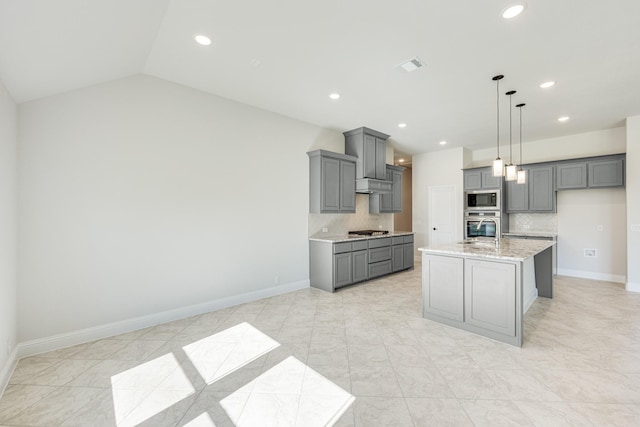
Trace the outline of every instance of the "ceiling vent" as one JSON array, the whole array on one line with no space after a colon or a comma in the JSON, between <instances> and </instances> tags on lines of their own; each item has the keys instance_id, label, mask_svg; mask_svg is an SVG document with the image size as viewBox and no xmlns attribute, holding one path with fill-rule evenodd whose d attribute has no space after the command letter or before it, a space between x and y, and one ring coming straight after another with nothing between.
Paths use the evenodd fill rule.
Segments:
<instances>
[{"instance_id":1,"label":"ceiling vent","mask_svg":"<svg viewBox=\"0 0 640 427\"><path fill-rule=\"evenodd\" d=\"M406 72L410 72L414 71L423 66L423 64L422 60L417 57L415 57L398 65L398 67L403 68Z\"/></svg>"}]
</instances>

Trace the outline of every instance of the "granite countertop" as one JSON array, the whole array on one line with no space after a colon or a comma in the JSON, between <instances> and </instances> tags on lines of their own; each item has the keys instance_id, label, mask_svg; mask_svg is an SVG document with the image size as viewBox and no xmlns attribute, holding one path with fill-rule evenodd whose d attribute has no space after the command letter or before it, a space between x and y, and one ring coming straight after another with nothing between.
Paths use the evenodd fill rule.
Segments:
<instances>
[{"instance_id":1,"label":"granite countertop","mask_svg":"<svg viewBox=\"0 0 640 427\"><path fill-rule=\"evenodd\" d=\"M495 246L493 240L489 240L480 244L464 244L460 242L439 246L419 248L423 253L435 254L452 255L474 258L484 258L514 261L522 261L541 252L557 243L555 241L541 240L513 239L501 239L498 249Z\"/></svg>"},{"instance_id":2,"label":"granite countertop","mask_svg":"<svg viewBox=\"0 0 640 427\"><path fill-rule=\"evenodd\" d=\"M333 243L349 241L353 241L373 239L389 237L397 236L412 235L416 233L412 232L394 231L387 234L374 236L355 235L351 235L345 234L334 235L327 233L317 233L309 237L309 240L316 241L328 242Z\"/></svg>"},{"instance_id":3,"label":"granite countertop","mask_svg":"<svg viewBox=\"0 0 640 427\"><path fill-rule=\"evenodd\" d=\"M524 231L515 230L503 233L503 236L519 236L544 237L557 238L557 232L545 231L528 231L530 230Z\"/></svg>"}]
</instances>

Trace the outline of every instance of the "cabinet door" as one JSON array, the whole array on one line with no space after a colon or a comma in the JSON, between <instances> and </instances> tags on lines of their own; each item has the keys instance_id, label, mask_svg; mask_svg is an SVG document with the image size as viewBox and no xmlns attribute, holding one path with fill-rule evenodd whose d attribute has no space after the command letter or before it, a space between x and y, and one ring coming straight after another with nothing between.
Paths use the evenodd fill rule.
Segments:
<instances>
[{"instance_id":1,"label":"cabinet door","mask_svg":"<svg viewBox=\"0 0 640 427\"><path fill-rule=\"evenodd\" d=\"M482 189L499 189L501 181L502 181L502 177L493 177L491 168L490 170L485 170L481 171L482 181Z\"/></svg>"},{"instance_id":2,"label":"cabinet door","mask_svg":"<svg viewBox=\"0 0 640 427\"><path fill-rule=\"evenodd\" d=\"M506 193L507 201L506 199L507 212L523 212L528 210L529 206L529 187L528 183L530 178L529 175L529 171L527 171L528 176L526 184L518 184L514 181L506 181Z\"/></svg>"},{"instance_id":3,"label":"cabinet door","mask_svg":"<svg viewBox=\"0 0 640 427\"><path fill-rule=\"evenodd\" d=\"M380 213L388 213L392 212L393 204L393 193L386 193L380 195ZM388 181L393 181L393 174L391 170L388 170L385 174L384 179ZM392 191L394 190L393 183L392 185Z\"/></svg>"},{"instance_id":4,"label":"cabinet door","mask_svg":"<svg viewBox=\"0 0 640 427\"><path fill-rule=\"evenodd\" d=\"M352 268L353 272L352 283L360 282L366 280L367 280L368 266L368 250L362 250L360 251L352 252Z\"/></svg>"},{"instance_id":5,"label":"cabinet door","mask_svg":"<svg viewBox=\"0 0 640 427\"><path fill-rule=\"evenodd\" d=\"M392 183L393 181L392 190L392 206L391 208L393 212L402 212L402 172L398 171L393 171L392 176Z\"/></svg>"},{"instance_id":6,"label":"cabinet door","mask_svg":"<svg viewBox=\"0 0 640 427\"><path fill-rule=\"evenodd\" d=\"M334 288L337 288L348 285L352 283L352 253L350 252L343 253L334 255Z\"/></svg>"},{"instance_id":7,"label":"cabinet door","mask_svg":"<svg viewBox=\"0 0 640 427\"><path fill-rule=\"evenodd\" d=\"M414 266L414 244L412 243L406 243L404 244L403 245L403 249L404 253L403 256L404 268L406 269L413 268Z\"/></svg>"},{"instance_id":8,"label":"cabinet door","mask_svg":"<svg viewBox=\"0 0 640 427\"><path fill-rule=\"evenodd\" d=\"M399 271L404 269L404 245L398 245L392 246L392 266L393 272Z\"/></svg>"},{"instance_id":9,"label":"cabinet door","mask_svg":"<svg viewBox=\"0 0 640 427\"><path fill-rule=\"evenodd\" d=\"M336 159L323 157L321 160L321 174L322 178L321 189L321 211L340 211L340 161Z\"/></svg>"},{"instance_id":10,"label":"cabinet door","mask_svg":"<svg viewBox=\"0 0 640 427\"><path fill-rule=\"evenodd\" d=\"M624 186L624 159L613 159L611 160L605 160L588 162L588 168L589 172L588 176L589 188L614 187Z\"/></svg>"},{"instance_id":11,"label":"cabinet door","mask_svg":"<svg viewBox=\"0 0 640 427\"><path fill-rule=\"evenodd\" d=\"M478 170L471 170L467 171L464 171L464 190L480 190L482 187L482 173Z\"/></svg>"},{"instance_id":12,"label":"cabinet door","mask_svg":"<svg viewBox=\"0 0 640 427\"><path fill-rule=\"evenodd\" d=\"M363 173L363 178L377 178L376 173L376 163L377 159L376 146L376 138L371 135L364 134L364 146ZM378 179L384 179L383 177Z\"/></svg>"},{"instance_id":13,"label":"cabinet door","mask_svg":"<svg viewBox=\"0 0 640 427\"><path fill-rule=\"evenodd\" d=\"M576 163L558 164L556 167L556 186L557 190L576 189L587 188L587 162L578 162Z\"/></svg>"},{"instance_id":14,"label":"cabinet door","mask_svg":"<svg viewBox=\"0 0 640 427\"><path fill-rule=\"evenodd\" d=\"M463 296L464 288L464 263L462 258L431 255L423 255L423 310L425 314L428 313L458 321L464 321L464 316Z\"/></svg>"},{"instance_id":15,"label":"cabinet door","mask_svg":"<svg viewBox=\"0 0 640 427\"><path fill-rule=\"evenodd\" d=\"M386 173L386 140L379 138L375 138L376 147L375 148L376 151L375 156L375 179L385 179Z\"/></svg>"},{"instance_id":16,"label":"cabinet door","mask_svg":"<svg viewBox=\"0 0 640 427\"><path fill-rule=\"evenodd\" d=\"M553 166L540 167L530 168L528 172L529 186L529 211L544 212L551 212L555 211L555 197L553 175Z\"/></svg>"},{"instance_id":17,"label":"cabinet door","mask_svg":"<svg viewBox=\"0 0 640 427\"><path fill-rule=\"evenodd\" d=\"M355 212L355 185L356 167L355 163L344 161L340 161L340 211L345 212Z\"/></svg>"},{"instance_id":18,"label":"cabinet door","mask_svg":"<svg viewBox=\"0 0 640 427\"><path fill-rule=\"evenodd\" d=\"M504 263L466 259L464 271L464 319L466 323L485 329L509 336L515 336L516 328L516 284L515 265Z\"/></svg>"}]
</instances>

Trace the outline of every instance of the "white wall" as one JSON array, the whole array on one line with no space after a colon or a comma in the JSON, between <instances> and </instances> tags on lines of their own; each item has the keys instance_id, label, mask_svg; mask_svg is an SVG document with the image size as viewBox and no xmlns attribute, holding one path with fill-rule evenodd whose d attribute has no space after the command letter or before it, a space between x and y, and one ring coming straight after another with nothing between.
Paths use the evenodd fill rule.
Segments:
<instances>
[{"instance_id":1,"label":"white wall","mask_svg":"<svg viewBox=\"0 0 640 427\"><path fill-rule=\"evenodd\" d=\"M16 105L6 90L2 82L0 82L0 395L11 370L12 360L11 353L16 343L17 335L17 296L16 259L17 243L16 236L17 222L16 167L17 163L16 152L17 136L16 138L17 112Z\"/></svg>"},{"instance_id":2,"label":"white wall","mask_svg":"<svg viewBox=\"0 0 640 427\"><path fill-rule=\"evenodd\" d=\"M583 157L622 153L626 152L625 127L616 128L549 139L525 142L523 144L523 164ZM472 166L489 166L496 156L496 149L492 148L472 151ZM519 155L519 148L514 145L513 149L515 161ZM507 148L501 147L501 158L508 152L508 144Z\"/></svg>"},{"instance_id":3,"label":"white wall","mask_svg":"<svg viewBox=\"0 0 640 427\"><path fill-rule=\"evenodd\" d=\"M415 249L428 245L429 210L428 205L428 188L432 186L455 185L458 190L460 202L456 208L459 226L456 239L462 239L462 227L463 209L462 204L463 174L462 169L467 166L468 150L461 148L452 149L416 155L412 157L412 174L413 230L415 234Z\"/></svg>"},{"instance_id":4,"label":"white wall","mask_svg":"<svg viewBox=\"0 0 640 427\"><path fill-rule=\"evenodd\" d=\"M626 119L627 139L626 176L626 182L627 196L626 200L627 210L627 227L626 231L628 260L627 271L627 289L640 292L640 191L640 116L631 117Z\"/></svg>"},{"instance_id":5,"label":"white wall","mask_svg":"<svg viewBox=\"0 0 640 427\"><path fill-rule=\"evenodd\" d=\"M557 215L558 227L558 274L619 282L624 283L627 269L626 244L626 216L625 189L594 189L561 191L557 192L558 211ZM594 258L584 257L584 249L596 249L598 255ZM598 225L603 225L603 232L597 229Z\"/></svg>"},{"instance_id":6,"label":"white wall","mask_svg":"<svg viewBox=\"0 0 640 427\"><path fill-rule=\"evenodd\" d=\"M341 134L147 76L135 76L56 96L19 105L19 340L32 340L273 287L277 275L281 284L308 284L307 214L308 210L308 151L317 148L334 149L343 143Z\"/></svg>"}]
</instances>

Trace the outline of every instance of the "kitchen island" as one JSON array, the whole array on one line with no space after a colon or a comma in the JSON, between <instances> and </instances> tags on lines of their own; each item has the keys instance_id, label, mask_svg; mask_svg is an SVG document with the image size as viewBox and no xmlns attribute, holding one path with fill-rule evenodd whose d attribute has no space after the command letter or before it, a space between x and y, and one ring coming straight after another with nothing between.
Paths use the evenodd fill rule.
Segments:
<instances>
[{"instance_id":1,"label":"kitchen island","mask_svg":"<svg viewBox=\"0 0 640 427\"><path fill-rule=\"evenodd\" d=\"M553 298L552 249L554 241L502 239L497 247L493 241L481 241L463 242L433 247L419 248L422 254L423 317L517 346L523 346L523 315L538 296Z\"/></svg>"}]
</instances>

